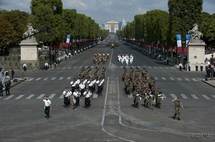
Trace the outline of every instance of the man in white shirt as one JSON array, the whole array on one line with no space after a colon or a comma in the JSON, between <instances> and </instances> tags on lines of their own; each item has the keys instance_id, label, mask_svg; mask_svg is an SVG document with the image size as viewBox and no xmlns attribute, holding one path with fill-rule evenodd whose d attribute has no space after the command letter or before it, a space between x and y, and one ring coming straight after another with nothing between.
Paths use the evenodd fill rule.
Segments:
<instances>
[{"instance_id":1,"label":"man in white shirt","mask_svg":"<svg viewBox=\"0 0 215 142\"><path fill-rule=\"evenodd\" d=\"M50 116L50 112L51 104L51 100L47 97L46 96L43 100L44 104L44 112L46 116L44 117L49 118Z\"/></svg>"}]
</instances>

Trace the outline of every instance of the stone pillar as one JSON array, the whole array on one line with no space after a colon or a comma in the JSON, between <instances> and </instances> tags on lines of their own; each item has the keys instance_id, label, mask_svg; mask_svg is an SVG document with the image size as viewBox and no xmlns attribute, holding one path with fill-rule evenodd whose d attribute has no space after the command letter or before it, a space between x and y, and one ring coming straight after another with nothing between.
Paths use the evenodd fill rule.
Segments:
<instances>
[{"instance_id":1,"label":"stone pillar","mask_svg":"<svg viewBox=\"0 0 215 142\"><path fill-rule=\"evenodd\" d=\"M32 37L26 39L22 41L21 41L20 45L21 49L21 64L25 63L28 64L32 64L34 67L38 60L38 47L37 49L38 44L35 38L35 37L32 36Z\"/></svg>"},{"instance_id":2,"label":"stone pillar","mask_svg":"<svg viewBox=\"0 0 215 142\"><path fill-rule=\"evenodd\" d=\"M204 63L205 57L205 49L206 43L201 40L191 40L189 44L188 55L188 64L189 62L188 66L190 66L190 71L201 71L202 68L204 72L205 70L205 68L206 64Z\"/></svg>"}]
</instances>

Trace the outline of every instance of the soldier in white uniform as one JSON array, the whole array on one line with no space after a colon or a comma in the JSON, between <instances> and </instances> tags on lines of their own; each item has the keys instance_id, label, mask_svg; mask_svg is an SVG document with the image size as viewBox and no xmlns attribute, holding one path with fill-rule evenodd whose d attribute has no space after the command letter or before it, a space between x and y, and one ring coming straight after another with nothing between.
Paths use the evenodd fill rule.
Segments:
<instances>
[{"instance_id":1,"label":"soldier in white uniform","mask_svg":"<svg viewBox=\"0 0 215 142\"><path fill-rule=\"evenodd\" d=\"M45 117L48 118L50 117L50 112L51 104L51 100L47 97L46 96L43 100L44 104L44 109Z\"/></svg>"},{"instance_id":2,"label":"soldier in white uniform","mask_svg":"<svg viewBox=\"0 0 215 142\"><path fill-rule=\"evenodd\" d=\"M86 108L90 107L91 104L91 100L90 99L92 95L92 92L88 90L89 91L85 91L85 106Z\"/></svg>"},{"instance_id":3,"label":"soldier in white uniform","mask_svg":"<svg viewBox=\"0 0 215 142\"><path fill-rule=\"evenodd\" d=\"M64 104L65 106L69 106L71 104L70 99L70 98L72 94L72 93L69 89L65 89L63 92L64 98Z\"/></svg>"},{"instance_id":4,"label":"soldier in white uniform","mask_svg":"<svg viewBox=\"0 0 215 142\"><path fill-rule=\"evenodd\" d=\"M99 95L103 94L102 93L104 81L104 79L102 79L98 85L98 93L97 91L98 95Z\"/></svg>"},{"instance_id":5,"label":"soldier in white uniform","mask_svg":"<svg viewBox=\"0 0 215 142\"><path fill-rule=\"evenodd\" d=\"M79 85L81 95L82 97L85 90L85 85L86 84L82 83Z\"/></svg>"},{"instance_id":6,"label":"soldier in white uniform","mask_svg":"<svg viewBox=\"0 0 215 142\"><path fill-rule=\"evenodd\" d=\"M75 99L75 101L74 108L78 107L80 104L80 92L78 92L77 88L73 93L73 95Z\"/></svg>"},{"instance_id":7,"label":"soldier in white uniform","mask_svg":"<svg viewBox=\"0 0 215 142\"><path fill-rule=\"evenodd\" d=\"M133 55L130 55L130 59L129 57L130 61L130 64L133 64L134 59Z\"/></svg>"}]
</instances>

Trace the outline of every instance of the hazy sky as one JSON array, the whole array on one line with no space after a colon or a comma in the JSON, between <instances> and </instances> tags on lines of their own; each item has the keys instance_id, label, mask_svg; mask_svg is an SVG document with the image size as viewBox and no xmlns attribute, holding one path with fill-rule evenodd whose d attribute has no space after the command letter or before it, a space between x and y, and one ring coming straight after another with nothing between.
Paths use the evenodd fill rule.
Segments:
<instances>
[{"instance_id":1,"label":"hazy sky","mask_svg":"<svg viewBox=\"0 0 215 142\"><path fill-rule=\"evenodd\" d=\"M77 9L78 12L84 13L89 16L93 17L97 22L101 24L108 20L116 20L120 21L124 18L127 21L131 21L133 18L135 14L143 13L149 10L155 9L159 9L166 10L168 9L168 0L62 0L64 5L64 8ZM26 11L30 12L30 4L31 0L0 0L0 9L17 9ZM211 13L215 13L215 0L203 0L204 2L204 11Z\"/></svg>"}]
</instances>

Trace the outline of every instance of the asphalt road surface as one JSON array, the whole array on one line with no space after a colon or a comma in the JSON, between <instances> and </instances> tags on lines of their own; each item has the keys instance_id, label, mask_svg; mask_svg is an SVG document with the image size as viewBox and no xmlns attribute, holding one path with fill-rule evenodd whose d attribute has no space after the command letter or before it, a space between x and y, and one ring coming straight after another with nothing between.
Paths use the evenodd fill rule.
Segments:
<instances>
[{"instance_id":1,"label":"asphalt road surface","mask_svg":"<svg viewBox=\"0 0 215 142\"><path fill-rule=\"evenodd\" d=\"M178 71L175 67L158 64L153 60L145 56L134 47L117 39L116 35L111 35L95 47L89 49L76 56L75 56L59 65L56 70L42 71L34 71L23 74L29 78L23 83L18 85L11 90L11 96L5 96L0 98L0 142L174 142L215 142L215 95L214 93L215 89L201 82L205 73L182 72ZM92 106L86 110L83 106L84 100L81 98L81 106L76 109L68 108L63 108L62 92L64 88L69 86L69 82L75 77L82 67L89 66L93 66L92 58L95 52L108 53L111 55L110 60L106 65L107 69L105 85L102 96L92 99ZM164 101L161 109L149 109L142 107L136 109L131 106L133 100L125 95L123 89L123 84L120 78L122 74L124 65L117 61L117 54L132 54L134 57L134 62L131 66L136 66L147 69L155 79L158 87L162 90L166 98ZM170 119L174 111L172 100L176 95L182 100L184 107L181 121ZM49 96L52 101L51 118L49 119L44 118L42 97ZM116 42L119 46L113 49L108 46L112 42Z\"/></svg>"}]
</instances>

